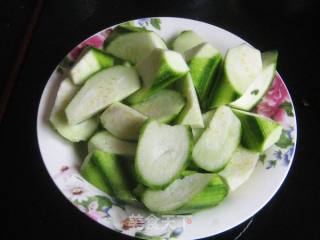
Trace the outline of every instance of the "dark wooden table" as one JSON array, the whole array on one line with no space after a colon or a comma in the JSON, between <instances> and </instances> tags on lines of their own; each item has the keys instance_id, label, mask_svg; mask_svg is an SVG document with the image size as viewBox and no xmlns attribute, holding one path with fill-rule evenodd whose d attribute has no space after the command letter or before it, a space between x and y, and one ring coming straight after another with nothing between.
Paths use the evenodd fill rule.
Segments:
<instances>
[{"instance_id":1,"label":"dark wooden table","mask_svg":"<svg viewBox=\"0 0 320 240\"><path fill-rule=\"evenodd\" d=\"M0 5L1 43L1 55L0 80L2 119L0 131L1 167L1 185L4 192L1 196L1 212L8 212L6 229L1 228L2 239L60 239L127 239L91 221L70 204L57 189L48 175L41 160L36 137L36 117L38 105L42 91L53 69L69 50L86 37L108 26L127 20L149 16L172 16L189 18L204 21L218 26L237 34L261 50L278 49L280 53L278 68L290 91L296 108L298 120L298 145L294 162L288 177L275 197L257 214L249 221L212 239L302 239L315 240L320 239L319 220L320 189L319 170L320 165L319 132L320 91L319 62L319 5L316 0L250 1L222 0L130 1L67 0L63 1L15 0L17 1L1 0Z\"/></svg>"}]
</instances>

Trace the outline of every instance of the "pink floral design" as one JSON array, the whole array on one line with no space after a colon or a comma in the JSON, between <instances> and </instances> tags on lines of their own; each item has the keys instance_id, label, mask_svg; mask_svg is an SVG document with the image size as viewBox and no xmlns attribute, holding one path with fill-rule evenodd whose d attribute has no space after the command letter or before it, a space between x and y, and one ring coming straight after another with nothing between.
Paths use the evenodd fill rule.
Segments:
<instances>
[{"instance_id":1,"label":"pink floral design","mask_svg":"<svg viewBox=\"0 0 320 240\"><path fill-rule=\"evenodd\" d=\"M281 104L285 102L286 101L291 102L289 95L284 83L279 74L276 74L274 81L272 86L263 99L258 105L255 110L257 113L262 115L273 119L276 121L281 123L286 127L288 121L287 120L288 117L286 112L282 107L281 109Z\"/></svg>"},{"instance_id":2,"label":"pink floral design","mask_svg":"<svg viewBox=\"0 0 320 240\"><path fill-rule=\"evenodd\" d=\"M71 60L75 60L79 55L84 47L87 46L92 46L98 48L102 48L104 40L105 40L110 33L111 31L111 29L106 29L108 30L104 30L96 34L82 42L77 46L68 54L68 58Z\"/></svg>"}]
</instances>

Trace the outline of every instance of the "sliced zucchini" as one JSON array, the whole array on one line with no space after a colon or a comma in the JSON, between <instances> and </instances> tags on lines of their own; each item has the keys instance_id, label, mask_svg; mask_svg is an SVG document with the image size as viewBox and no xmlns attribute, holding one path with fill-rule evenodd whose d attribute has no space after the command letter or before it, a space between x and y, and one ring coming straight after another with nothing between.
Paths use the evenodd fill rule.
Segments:
<instances>
[{"instance_id":1,"label":"sliced zucchini","mask_svg":"<svg viewBox=\"0 0 320 240\"><path fill-rule=\"evenodd\" d=\"M190 69L190 73L199 98L200 103L203 108L205 107L205 102L207 102L207 96L212 87L214 81L217 75L220 63L222 58L220 52L207 43L202 43L190 49L184 53L185 58L188 64Z\"/></svg>"},{"instance_id":2,"label":"sliced zucchini","mask_svg":"<svg viewBox=\"0 0 320 240\"><path fill-rule=\"evenodd\" d=\"M77 93L65 109L65 111L69 124L73 125L89 118L114 102L122 100L140 88L140 81L134 69L130 67L120 66L115 66L100 71L92 76Z\"/></svg>"},{"instance_id":3,"label":"sliced zucchini","mask_svg":"<svg viewBox=\"0 0 320 240\"><path fill-rule=\"evenodd\" d=\"M178 80L176 86L176 87L182 94L185 98L186 100L186 104L183 109L180 113L177 119L177 124L187 125L191 126L193 128L200 128L204 127L204 125L200 107L195 88L190 74L188 74L183 78Z\"/></svg>"},{"instance_id":4,"label":"sliced zucchini","mask_svg":"<svg viewBox=\"0 0 320 240\"><path fill-rule=\"evenodd\" d=\"M223 178L216 174L213 174L213 175L210 182L209 183L202 191L197 194L189 201L181 207L169 213L172 214L190 214L206 209L211 208L217 205L224 200L227 195L228 195L229 189L228 185Z\"/></svg>"},{"instance_id":5,"label":"sliced zucchini","mask_svg":"<svg viewBox=\"0 0 320 240\"><path fill-rule=\"evenodd\" d=\"M163 188L169 185L185 168L189 162L192 146L192 139L190 130L187 126L179 125L173 126L157 123L159 122L153 120L145 123L144 127L141 130L135 160L135 170L139 182L151 188Z\"/></svg>"},{"instance_id":6,"label":"sliced zucchini","mask_svg":"<svg viewBox=\"0 0 320 240\"><path fill-rule=\"evenodd\" d=\"M162 39L155 33L150 31L140 31L136 32L133 32L125 34L121 34L108 43L105 49L106 52L124 60L127 60L135 64L151 54L152 51L157 48L167 49L166 45Z\"/></svg>"},{"instance_id":7,"label":"sliced zucchini","mask_svg":"<svg viewBox=\"0 0 320 240\"><path fill-rule=\"evenodd\" d=\"M194 163L199 167L207 171L217 171L223 168L226 164L230 158L233 152L237 147L240 141L241 133L241 125L239 120L233 113L229 107L223 106L216 110L208 126L202 134L199 139L196 143L193 150L192 154Z\"/></svg>"},{"instance_id":8,"label":"sliced zucchini","mask_svg":"<svg viewBox=\"0 0 320 240\"><path fill-rule=\"evenodd\" d=\"M250 151L240 146L239 146L232 155L231 158L225 168L220 172L219 173L220 176L224 177L228 184L231 192L235 190L240 186L247 180L248 180L252 173L255 167L259 157L259 154L255 152Z\"/></svg>"},{"instance_id":9,"label":"sliced zucchini","mask_svg":"<svg viewBox=\"0 0 320 240\"><path fill-rule=\"evenodd\" d=\"M137 140L139 136L139 131L147 117L134 109L127 106L121 103L117 102L111 105L101 114L100 119L102 126L115 136L121 139L128 140Z\"/></svg>"},{"instance_id":10,"label":"sliced zucchini","mask_svg":"<svg viewBox=\"0 0 320 240\"><path fill-rule=\"evenodd\" d=\"M176 180L163 190L156 190L148 189L144 191L141 197L141 200L148 209L153 212L164 214L169 213L180 208L191 200L205 188L210 182L214 174L195 173Z\"/></svg>"},{"instance_id":11,"label":"sliced zucchini","mask_svg":"<svg viewBox=\"0 0 320 240\"><path fill-rule=\"evenodd\" d=\"M180 53L183 53L187 50L191 48L204 42L204 40L193 31L191 30L185 30L187 31L182 31L174 40L171 45L173 50Z\"/></svg>"},{"instance_id":12,"label":"sliced zucchini","mask_svg":"<svg viewBox=\"0 0 320 240\"><path fill-rule=\"evenodd\" d=\"M162 123L167 123L172 121L177 116L184 106L185 102L181 94L173 90L163 89L150 97L145 101L141 103L131 106L136 110L145 115Z\"/></svg>"},{"instance_id":13,"label":"sliced zucchini","mask_svg":"<svg viewBox=\"0 0 320 240\"><path fill-rule=\"evenodd\" d=\"M241 121L242 131L242 137L241 141L243 146L253 151L262 152L270 147L278 141L281 135L282 130L282 126L278 123L270 119L260 115L240 110L233 109L233 111Z\"/></svg>"},{"instance_id":14,"label":"sliced zucchini","mask_svg":"<svg viewBox=\"0 0 320 240\"><path fill-rule=\"evenodd\" d=\"M95 73L104 68L110 67L114 65L114 59L113 57L98 49L90 46L88 46L84 50L83 49L81 54L78 58L76 62L72 67L70 70L70 76L74 84L79 85L83 84L87 79Z\"/></svg>"},{"instance_id":15,"label":"sliced zucchini","mask_svg":"<svg viewBox=\"0 0 320 240\"><path fill-rule=\"evenodd\" d=\"M242 96L235 101L231 102L229 105L234 108L250 111L262 98L270 87L275 76L276 70L276 65L278 53L277 51L267 51L269 52L262 53L262 57L263 67L261 72L246 90Z\"/></svg>"},{"instance_id":16,"label":"sliced zucchini","mask_svg":"<svg viewBox=\"0 0 320 240\"><path fill-rule=\"evenodd\" d=\"M235 100L240 96L241 96L260 73L262 69L262 62L261 55L260 51L256 49L245 44L238 45L240 46L229 49L225 57L222 72L218 79L214 85L210 95L208 106L209 108L213 108L218 107L231 102Z\"/></svg>"},{"instance_id":17,"label":"sliced zucchini","mask_svg":"<svg viewBox=\"0 0 320 240\"><path fill-rule=\"evenodd\" d=\"M66 79L62 81L58 90L53 109L50 115L50 122L60 135L72 142L78 142L83 140L87 140L94 132L97 128L99 123L98 118L93 117L75 125L69 125L66 117L64 112L65 108L72 98L76 93L79 89L79 87L73 84L70 79Z\"/></svg>"},{"instance_id":18,"label":"sliced zucchini","mask_svg":"<svg viewBox=\"0 0 320 240\"><path fill-rule=\"evenodd\" d=\"M192 128L192 132L193 136L195 142L198 142L197 141L200 137L209 124L215 112L215 110L211 110L207 112L202 115L203 120L204 124L204 127L200 128Z\"/></svg>"},{"instance_id":19,"label":"sliced zucchini","mask_svg":"<svg viewBox=\"0 0 320 240\"><path fill-rule=\"evenodd\" d=\"M143 88L128 98L127 101L131 104L135 104L143 101L160 90L168 86L188 73L189 69L186 63L183 58L180 54L173 51L160 49L155 49L148 57L141 61L136 65L136 68L143 81Z\"/></svg>"},{"instance_id":20,"label":"sliced zucchini","mask_svg":"<svg viewBox=\"0 0 320 240\"><path fill-rule=\"evenodd\" d=\"M130 156L134 156L136 151L136 144L134 143L125 141L118 139L112 135L107 131L102 131L97 133L89 140L88 145L88 151L91 152L97 149L100 150L111 153L116 154Z\"/></svg>"},{"instance_id":21,"label":"sliced zucchini","mask_svg":"<svg viewBox=\"0 0 320 240\"><path fill-rule=\"evenodd\" d=\"M80 169L80 173L84 179L85 179L100 190L110 195L112 195L112 191L100 169L93 163L92 159L92 155L93 154L89 153L82 164Z\"/></svg>"},{"instance_id":22,"label":"sliced zucchini","mask_svg":"<svg viewBox=\"0 0 320 240\"><path fill-rule=\"evenodd\" d=\"M91 159L99 169L105 178L111 188L113 193L116 198L127 203L134 202L135 198L133 196L130 191L129 183L126 180L126 176L124 173L119 160L116 155L101 151L97 150L92 153Z\"/></svg>"}]
</instances>

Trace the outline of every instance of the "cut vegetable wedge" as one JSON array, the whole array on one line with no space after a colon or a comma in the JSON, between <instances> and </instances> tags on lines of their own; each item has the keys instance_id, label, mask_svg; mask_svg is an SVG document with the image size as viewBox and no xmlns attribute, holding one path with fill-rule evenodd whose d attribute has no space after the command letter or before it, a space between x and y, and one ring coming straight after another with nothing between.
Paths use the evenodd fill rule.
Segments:
<instances>
[{"instance_id":1,"label":"cut vegetable wedge","mask_svg":"<svg viewBox=\"0 0 320 240\"><path fill-rule=\"evenodd\" d=\"M94 132L97 128L99 123L98 118L93 117L75 125L69 125L69 124L65 115L64 110L67 105L79 89L79 87L73 84L70 79L64 79L61 83L57 93L55 103L50 116L50 122L58 132L60 135L72 142L78 142L83 140L87 140Z\"/></svg>"},{"instance_id":2,"label":"cut vegetable wedge","mask_svg":"<svg viewBox=\"0 0 320 240\"><path fill-rule=\"evenodd\" d=\"M278 55L277 51L270 51L262 54L263 68L261 72L257 77L246 90L242 96L235 101L230 103L229 105L234 108L250 111L262 98L265 94L272 83L276 72L276 64Z\"/></svg>"},{"instance_id":3,"label":"cut vegetable wedge","mask_svg":"<svg viewBox=\"0 0 320 240\"><path fill-rule=\"evenodd\" d=\"M211 110L202 115L204 117L202 117L203 119L204 127L200 128L192 128L193 137L195 142L197 142L197 141L200 137L209 124L215 112L215 110Z\"/></svg>"},{"instance_id":4,"label":"cut vegetable wedge","mask_svg":"<svg viewBox=\"0 0 320 240\"><path fill-rule=\"evenodd\" d=\"M242 131L242 137L241 141L243 146L253 151L262 152L270 147L278 141L281 135L282 130L282 126L278 123L270 119L260 115L239 110L233 109L233 111L241 121Z\"/></svg>"},{"instance_id":5,"label":"cut vegetable wedge","mask_svg":"<svg viewBox=\"0 0 320 240\"><path fill-rule=\"evenodd\" d=\"M172 183L164 190L156 190L148 189L143 192L141 199L144 204L150 211L163 214L168 213L180 208L187 203L194 197L199 193L209 184L211 180L213 175L211 174L194 173L181 179L177 179Z\"/></svg>"},{"instance_id":6,"label":"cut vegetable wedge","mask_svg":"<svg viewBox=\"0 0 320 240\"><path fill-rule=\"evenodd\" d=\"M93 154L89 153L82 164L80 169L80 173L82 176L84 178L90 183L96 187L100 190L110 195L112 195L112 191L105 178L105 177L97 166L93 163L92 159L92 155Z\"/></svg>"},{"instance_id":7,"label":"cut vegetable wedge","mask_svg":"<svg viewBox=\"0 0 320 240\"><path fill-rule=\"evenodd\" d=\"M220 176L224 177L228 184L230 189L230 191L234 191L246 181L248 180L252 173L255 167L259 157L259 154L255 152L250 151L240 146L239 146L232 155L231 158L225 168L220 172L219 173Z\"/></svg>"},{"instance_id":8,"label":"cut vegetable wedge","mask_svg":"<svg viewBox=\"0 0 320 240\"><path fill-rule=\"evenodd\" d=\"M204 42L204 40L193 31L191 30L187 30L182 32L175 38L175 39L172 43L172 49L180 53L184 53L187 50L191 48Z\"/></svg>"},{"instance_id":9,"label":"cut vegetable wedge","mask_svg":"<svg viewBox=\"0 0 320 240\"><path fill-rule=\"evenodd\" d=\"M214 85L210 95L209 103L207 104L209 108L213 108L221 106L229 103L235 100L240 96L241 96L260 73L262 69L262 62L261 55L260 51L256 49L245 44L235 47L228 50L224 60L223 67L222 71L218 79Z\"/></svg>"},{"instance_id":10,"label":"cut vegetable wedge","mask_svg":"<svg viewBox=\"0 0 320 240\"><path fill-rule=\"evenodd\" d=\"M180 54L173 51L160 49L155 49L148 57L141 61L136 65L136 68L143 81L143 88L128 98L127 101L132 104L135 104L143 101L160 90L168 86L178 79L186 75L189 69L186 63L183 58Z\"/></svg>"},{"instance_id":11,"label":"cut vegetable wedge","mask_svg":"<svg viewBox=\"0 0 320 240\"><path fill-rule=\"evenodd\" d=\"M190 74L188 74L183 78L177 81L176 87L182 94L185 98L186 100L186 104L182 111L180 113L176 121L179 124L192 126L190 127L195 128L200 128L204 127L204 125L200 107L195 88Z\"/></svg>"},{"instance_id":12,"label":"cut vegetable wedge","mask_svg":"<svg viewBox=\"0 0 320 240\"><path fill-rule=\"evenodd\" d=\"M169 213L172 214L190 214L206 209L211 208L217 205L224 200L227 195L228 195L229 189L228 185L227 184L224 179L218 175L214 173L209 183L202 191L197 194L189 201L181 207Z\"/></svg>"},{"instance_id":13,"label":"cut vegetable wedge","mask_svg":"<svg viewBox=\"0 0 320 240\"><path fill-rule=\"evenodd\" d=\"M126 180L126 176L123 171L121 167L121 162L117 159L116 155L97 150L92 153L92 160L102 173L111 188L113 193L116 198L127 203L134 202L134 198L130 191L129 185Z\"/></svg>"},{"instance_id":14,"label":"cut vegetable wedge","mask_svg":"<svg viewBox=\"0 0 320 240\"><path fill-rule=\"evenodd\" d=\"M134 143L121 140L115 137L108 132L106 131L102 131L97 133L92 137L88 143L88 151L91 152L97 149L100 150L111 153L120 155L133 156L135 155L136 149L136 144Z\"/></svg>"},{"instance_id":15,"label":"cut vegetable wedge","mask_svg":"<svg viewBox=\"0 0 320 240\"><path fill-rule=\"evenodd\" d=\"M217 76L218 68L221 62L222 57L219 51L211 46L210 44L206 43L202 43L190 49L184 53L185 58L189 66L191 75L198 95L201 106L205 107L205 103L207 102L207 96L212 87L214 81Z\"/></svg>"},{"instance_id":16,"label":"cut vegetable wedge","mask_svg":"<svg viewBox=\"0 0 320 240\"><path fill-rule=\"evenodd\" d=\"M147 116L158 121L158 122L167 123L175 119L184 106L185 102L181 94L175 91L167 89L164 89L155 94L145 101L141 103L132 106L134 109Z\"/></svg>"},{"instance_id":17,"label":"cut vegetable wedge","mask_svg":"<svg viewBox=\"0 0 320 240\"><path fill-rule=\"evenodd\" d=\"M239 120L233 113L229 107L223 106L218 108L215 113L208 126L202 134L200 138L196 143L194 147L192 155L194 163L199 167L207 171L217 171L223 168L227 163L231 156L233 152L237 147L240 141L241 133L241 125Z\"/></svg>"},{"instance_id":18,"label":"cut vegetable wedge","mask_svg":"<svg viewBox=\"0 0 320 240\"><path fill-rule=\"evenodd\" d=\"M114 60L113 57L98 49L90 46L91 47L86 47L78 58L76 62L72 67L70 71L70 75L73 82L73 83L78 85L82 84L91 76L95 73L104 68L110 67L114 64Z\"/></svg>"},{"instance_id":19,"label":"cut vegetable wedge","mask_svg":"<svg viewBox=\"0 0 320 240\"><path fill-rule=\"evenodd\" d=\"M133 63L137 63L149 55L150 55L153 50L157 48L167 49L166 45L162 39L155 33L150 31L140 31L138 32L133 32L125 34L120 35L114 39L105 47L105 51L115 56L124 60L127 60Z\"/></svg>"},{"instance_id":20,"label":"cut vegetable wedge","mask_svg":"<svg viewBox=\"0 0 320 240\"><path fill-rule=\"evenodd\" d=\"M134 69L130 67L120 66L116 66L102 70L91 77L84 85L67 106L65 111L69 124L73 125L89 118L114 102L122 100L140 88L140 81Z\"/></svg>"},{"instance_id":21,"label":"cut vegetable wedge","mask_svg":"<svg viewBox=\"0 0 320 240\"><path fill-rule=\"evenodd\" d=\"M102 125L106 129L112 134L117 137L126 140L137 140L139 136L139 131L147 117L134 109L127 106L121 103L117 102L110 106L101 114L100 119Z\"/></svg>"},{"instance_id":22,"label":"cut vegetable wedge","mask_svg":"<svg viewBox=\"0 0 320 240\"><path fill-rule=\"evenodd\" d=\"M170 184L185 168L189 162L192 146L192 138L190 130L187 126L180 125L172 126L158 123L157 121L148 121L141 130L141 133L139 139L135 161L135 169L139 181L145 185L152 188L164 188Z\"/></svg>"}]
</instances>

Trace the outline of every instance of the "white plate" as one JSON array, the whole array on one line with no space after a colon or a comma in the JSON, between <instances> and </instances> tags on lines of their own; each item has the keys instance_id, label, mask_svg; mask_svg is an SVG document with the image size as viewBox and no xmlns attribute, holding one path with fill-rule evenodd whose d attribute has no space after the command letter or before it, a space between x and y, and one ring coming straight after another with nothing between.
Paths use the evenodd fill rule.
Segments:
<instances>
[{"instance_id":1,"label":"white plate","mask_svg":"<svg viewBox=\"0 0 320 240\"><path fill-rule=\"evenodd\" d=\"M257 112L272 118L281 123L285 129L279 146L274 146L267 151L265 161L260 161L250 179L238 189L230 194L223 203L214 208L200 212L191 216L178 217L172 216L165 216L161 218L130 206L121 205L85 181L79 174L78 168L84 158L86 146L82 144L76 146L63 139L52 129L48 121L49 115L56 95L57 89L63 77L57 67L49 79L42 95L38 111L37 128L38 140L42 158L51 177L63 194L77 207L91 218L109 228L128 235L144 238L150 236L159 236L166 240L173 236L179 239L197 239L214 235L228 230L243 222L252 216L264 206L278 190L287 175L293 159L297 134L295 115L290 96L280 76L276 76L273 86L258 107ZM170 39L183 30L192 29L224 54L228 48L241 44L244 40L229 32L210 24L188 19L165 17L158 18L147 18L131 21L136 25L145 27L158 33L166 40ZM107 28L87 39L70 52L61 65L72 62L81 48L85 45L93 45L101 48L103 41L109 33L111 28Z\"/></svg>"}]
</instances>

